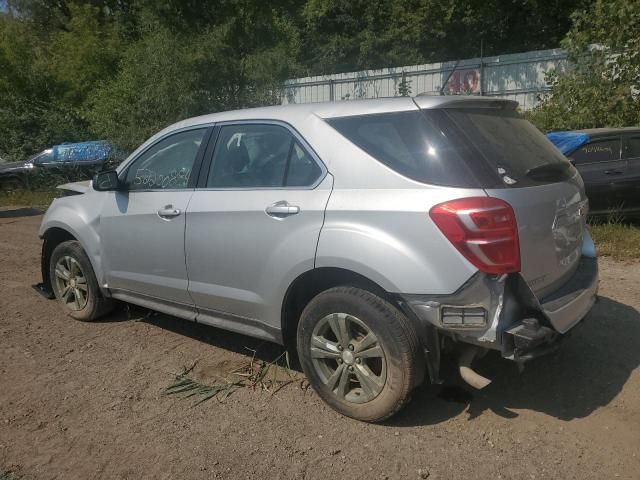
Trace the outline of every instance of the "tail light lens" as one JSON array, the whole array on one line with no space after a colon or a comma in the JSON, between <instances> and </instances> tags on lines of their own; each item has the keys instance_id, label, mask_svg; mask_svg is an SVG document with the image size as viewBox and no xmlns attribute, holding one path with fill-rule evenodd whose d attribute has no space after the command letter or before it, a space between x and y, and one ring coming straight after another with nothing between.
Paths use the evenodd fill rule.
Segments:
<instances>
[{"instance_id":1,"label":"tail light lens","mask_svg":"<svg viewBox=\"0 0 640 480\"><path fill-rule=\"evenodd\" d=\"M485 197L469 197L445 202L435 206L429 211L430 216L438 227L459 252L481 271L492 274L500 274L520 271L520 259L519 242L516 218L512 207L506 202L497 198Z\"/></svg>"}]
</instances>

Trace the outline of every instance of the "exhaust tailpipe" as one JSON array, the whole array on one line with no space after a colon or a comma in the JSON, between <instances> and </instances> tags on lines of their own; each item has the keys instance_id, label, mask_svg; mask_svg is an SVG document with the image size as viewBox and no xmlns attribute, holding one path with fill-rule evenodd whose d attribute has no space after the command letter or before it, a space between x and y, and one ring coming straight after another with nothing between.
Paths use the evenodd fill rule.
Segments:
<instances>
[{"instance_id":1,"label":"exhaust tailpipe","mask_svg":"<svg viewBox=\"0 0 640 480\"><path fill-rule=\"evenodd\" d=\"M478 352L478 347L469 344L461 353L458 360L459 372L462 379L468 384L474 388L479 390L484 388L490 384L492 381L480 375L471 368L471 364Z\"/></svg>"}]
</instances>

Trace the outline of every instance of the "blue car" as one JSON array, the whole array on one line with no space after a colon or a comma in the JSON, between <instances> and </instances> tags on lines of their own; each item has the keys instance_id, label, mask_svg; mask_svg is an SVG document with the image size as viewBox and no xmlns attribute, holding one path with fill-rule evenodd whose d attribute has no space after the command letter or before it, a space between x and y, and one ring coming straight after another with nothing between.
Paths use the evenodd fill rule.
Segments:
<instances>
[{"instance_id":1,"label":"blue car","mask_svg":"<svg viewBox=\"0 0 640 480\"><path fill-rule=\"evenodd\" d=\"M49 148L31 157L25 161L5 163L0 164L0 184L15 186L21 186L27 182L28 175L42 169L47 169L62 173L73 171L88 178L94 173L100 170L109 159L114 152L112 145L105 141L89 141L77 143L66 143Z\"/></svg>"},{"instance_id":2,"label":"blue car","mask_svg":"<svg viewBox=\"0 0 640 480\"><path fill-rule=\"evenodd\" d=\"M584 180L586 193L590 203L590 213L595 216L609 214L613 212L628 216L638 216L640 212L640 128L631 127L627 128L603 128L573 131L548 132L547 137L576 167Z\"/></svg>"}]
</instances>

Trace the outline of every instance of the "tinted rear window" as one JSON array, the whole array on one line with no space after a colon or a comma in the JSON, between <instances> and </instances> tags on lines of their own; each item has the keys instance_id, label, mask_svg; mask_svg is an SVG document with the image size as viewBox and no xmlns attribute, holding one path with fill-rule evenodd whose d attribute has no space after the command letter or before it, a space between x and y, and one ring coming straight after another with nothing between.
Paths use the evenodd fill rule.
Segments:
<instances>
[{"instance_id":1,"label":"tinted rear window","mask_svg":"<svg viewBox=\"0 0 640 480\"><path fill-rule=\"evenodd\" d=\"M382 163L403 175L419 182L440 185L464 187L478 187L525 186L559 180L557 171L551 179L530 174L538 167L552 165L557 166L564 179L571 170L570 164L537 128L513 111L483 108L473 109L457 109L437 109L335 118L327 121L345 137Z\"/></svg>"}]
</instances>

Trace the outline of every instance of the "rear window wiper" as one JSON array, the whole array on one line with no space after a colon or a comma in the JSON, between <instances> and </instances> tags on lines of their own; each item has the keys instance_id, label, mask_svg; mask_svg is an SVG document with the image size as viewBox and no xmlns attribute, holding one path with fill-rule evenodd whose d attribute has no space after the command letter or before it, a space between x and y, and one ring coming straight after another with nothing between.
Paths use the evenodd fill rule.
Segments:
<instances>
[{"instance_id":1,"label":"rear window wiper","mask_svg":"<svg viewBox=\"0 0 640 480\"><path fill-rule=\"evenodd\" d=\"M569 163L561 162L563 163L557 162L559 163L552 163L540 165L530 168L525 172L525 176L530 177L542 176L558 174L564 174L568 171L570 167Z\"/></svg>"}]
</instances>

